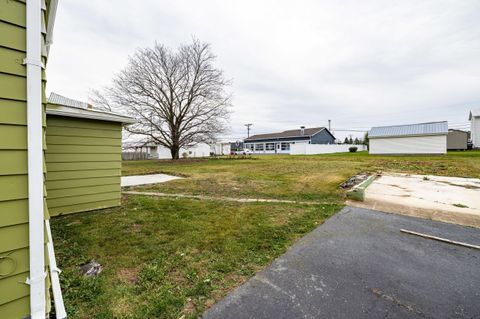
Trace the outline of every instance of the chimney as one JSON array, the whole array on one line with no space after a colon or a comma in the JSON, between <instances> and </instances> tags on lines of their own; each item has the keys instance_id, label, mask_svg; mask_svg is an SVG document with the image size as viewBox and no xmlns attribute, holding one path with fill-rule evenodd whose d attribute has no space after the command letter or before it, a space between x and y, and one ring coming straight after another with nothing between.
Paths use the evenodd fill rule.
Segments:
<instances>
[{"instance_id":1,"label":"chimney","mask_svg":"<svg viewBox=\"0 0 480 319\"><path fill-rule=\"evenodd\" d=\"M301 135L302 137L305 133L305 126L302 126L300 127L301 131Z\"/></svg>"}]
</instances>

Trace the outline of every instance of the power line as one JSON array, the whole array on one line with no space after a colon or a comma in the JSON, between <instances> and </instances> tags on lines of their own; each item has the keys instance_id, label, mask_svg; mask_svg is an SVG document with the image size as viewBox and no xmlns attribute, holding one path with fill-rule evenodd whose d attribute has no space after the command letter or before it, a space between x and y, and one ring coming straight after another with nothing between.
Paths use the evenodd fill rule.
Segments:
<instances>
[{"instance_id":1,"label":"power line","mask_svg":"<svg viewBox=\"0 0 480 319\"><path fill-rule=\"evenodd\" d=\"M346 132L366 132L370 130L368 129L361 130L359 129L342 129L334 128L331 130L335 131Z\"/></svg>"}]
</instances>

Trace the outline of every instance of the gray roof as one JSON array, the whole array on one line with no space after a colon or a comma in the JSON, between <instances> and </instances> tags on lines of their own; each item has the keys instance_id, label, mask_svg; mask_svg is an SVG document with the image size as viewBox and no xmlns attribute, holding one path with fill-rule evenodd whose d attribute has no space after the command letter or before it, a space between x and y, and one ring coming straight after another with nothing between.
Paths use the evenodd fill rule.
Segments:
<instances>
[{"instance_id":1,"label":"gray roof","mask_svg":"<svg viewBox=\"0 0 480 319\"><path fill-rule=\"evenodd\" d=\"M273 139L286 138L290 138L309 137L314 135L325 129L325 127L318 127L316 128L306 128L305 127L304 132L303 136L301 133L301 129L293 130L289 130L281 132L276 133L262 134L254 135L244 140L247 142L256 140Z\"/></svg>"},{"instance_id":2,"label":"gray roof","mask_svg":"<svg viewBox=\"0 0 480 319\"><path fill-rule=\"evenodd\" d=\"M46 112L47 115L54 115L78 118L90 119L124 123L125 124L130 124L135 123L135 120L130 117L117 113L106 111L93 109L88 103L79 101L64 97L58 94L52 92L49 97Z\"/></svg>"},{"instance_id":3,"label":"gray roof","mask_svg":"<svg viewBox=\"0 0 480 319\"><path fill-rule=\"evenodd\" d=\"M51 92L49 97L48 98L48 103L56 104L66 106L74 107L78 108L87 109L89 105L88 104L88 103L72 99L53 92Z\"/></svg>"},{"instance_id":4,"label":"gray roof","mask_svg":"<svg viewBox=\"0 0 480 319\"><path fill-rule=\"evenodd\" d=\"M373 127L369 132L369 138L399 137L406 136L412 136L435 135L444 135L448 134L448 124L447 120L442 122L435 122L414 124L393 126Z\"/></svg>"}]
</instances>

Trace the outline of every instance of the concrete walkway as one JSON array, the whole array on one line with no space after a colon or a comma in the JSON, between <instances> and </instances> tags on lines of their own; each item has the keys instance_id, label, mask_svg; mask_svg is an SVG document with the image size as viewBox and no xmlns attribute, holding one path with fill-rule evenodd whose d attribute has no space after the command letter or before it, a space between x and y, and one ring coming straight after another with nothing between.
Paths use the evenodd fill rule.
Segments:
<instances>
[{"instance_id":1,"label":"concrete walkway","mask_svg":"<svg viewBox=\"0 0 480 319\"><path fill-rule=\"evenodd\" d=\"M180 179L182 178L174 176L163 174L153 174L151 175L146 175L126 176L122 176L121 179L121 185L122 187L133 186L137 186L151 184L162 183L167 182L173 180Z\"/></svg>"},{"instance_id":2,"label":"concrete walkway","mask_svg":"<svg viewBox=\"0 0 480 319\"><path fill-rule=\"evenodd\" d=\"M351 207L347 207L299 241L271 265L210 309L202 317L206 319L320 318L480 318L480 251L401 233L401 228L478 245L480 244L480 230L473 228Z\"/></svg>"},{"instance_id":3,"label":"concrete walkway","mask_svg":"<svg viewBox=\"0 0 480 319\"><path fill-rule=\"evenodd\" d=\"M168 193L154 192L127 191L122 191L123 194L132 195L138 195L159 197L163 197L184 198L206 200L223 201L227 201L243 203L254 203L258 202L263 203L285 203L290 204L313 205L323 205L332 204L332 202L324 202L302 201L298 201L275 199L249 198L237 198L218 196L213 196L197 195Z\"/></svg>"}]
</instances>

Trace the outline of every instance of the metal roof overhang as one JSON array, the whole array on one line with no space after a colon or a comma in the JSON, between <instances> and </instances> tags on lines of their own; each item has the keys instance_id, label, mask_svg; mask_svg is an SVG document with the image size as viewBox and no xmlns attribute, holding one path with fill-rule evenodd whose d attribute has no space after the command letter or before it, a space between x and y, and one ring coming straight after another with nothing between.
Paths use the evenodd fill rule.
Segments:
<instances>
[{"instance_id":1,"label":"metal roof overhang","mask_svg":"<svg viewBox=\"0 0 480 319\"><path fill-rule=\"evenodd\" d=\"M369 139L375 139L394 138L400 138L413 137L432 136L444 136L448 135L448 132L444 132L440 133L436 133L420 134L400 135L394 135L378 136L374 136L370 137L369 135Z\"/></svg>"},{"instance_id":2,"label":"metal roof overhang","mask_svg":"<svg viewBox=\"0 0 480 319\"><path fill-rule=\"evenodd\" d=\"M51 115L64 116L68 117L89 119L107 121L114 122L118 122L124 124L132 124L136 122L135 120L129 117L117 114L93 110L76 108L68 107L59 105L55 105L55 108L47 107L46 112L47 115Z\"/></svg>"}]
</instances>

